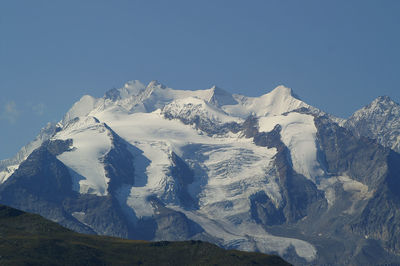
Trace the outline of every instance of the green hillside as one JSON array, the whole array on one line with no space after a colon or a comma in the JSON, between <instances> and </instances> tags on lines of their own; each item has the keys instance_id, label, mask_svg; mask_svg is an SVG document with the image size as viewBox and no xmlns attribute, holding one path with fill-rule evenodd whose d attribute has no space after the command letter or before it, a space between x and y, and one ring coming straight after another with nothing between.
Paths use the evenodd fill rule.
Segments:
<instances>
[{"instance_id":1,"label":"green hillside","mask_svg":"<svg viewBox=\"0 0 400 266\"><path fill-rule=\"evenodd\" d=\"M37 215L26 213L0 204L0 265L290 265L277 256L273 256L257 253L253 253L222 249L214 245L205 242L197 241L173 242L153 242L126 240L116 238L81 234L75 233Z\"/></svg>"}]
</instances>

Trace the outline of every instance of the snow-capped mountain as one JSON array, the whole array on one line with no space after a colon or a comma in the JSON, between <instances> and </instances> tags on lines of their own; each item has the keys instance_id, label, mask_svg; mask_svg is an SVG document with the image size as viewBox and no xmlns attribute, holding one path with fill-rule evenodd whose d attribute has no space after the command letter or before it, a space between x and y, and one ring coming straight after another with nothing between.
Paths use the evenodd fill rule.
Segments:
<instances>
[{"instance_id":1,"label":"snow-capped mountain","mask_svg":"<svg viewBox=\"0 0 400 266\"><path fill-rule=\"evenodd\" d=\"M16 160L3 161L1 165L0 202L25 210L38 213L79 232L103 234L135 239L166 240L200 239L212 242L224 247L278 254L295 264L368 264L398 262L400 232L399 224L400 210L400 155L339 125L349 125L353 118L345 122L303 102L288 88L280 86L260 97L250 97L235 95L215 86L205 90L175 90L153 80L146 86L138 81L131 81L121 88L109 90L102 99L86 95L73 105L61 122L43 131L35 141L27 146ZM384 122L379 129L395 134Z\"/></svg>"},{"instance_id":2,"label":"snow-capped mountain","mask_svg":"<svg viewBox=\"0 0 400 266\"><path fill-rule=\"evenodd\" d=\"M378 141L382 145L390 148L400 153L400 105L393 101L387 96L381 96L368 105L354 113L346 122L344 126L353 132L356 136L364 136Z\"/></svg>"}]
</instances>

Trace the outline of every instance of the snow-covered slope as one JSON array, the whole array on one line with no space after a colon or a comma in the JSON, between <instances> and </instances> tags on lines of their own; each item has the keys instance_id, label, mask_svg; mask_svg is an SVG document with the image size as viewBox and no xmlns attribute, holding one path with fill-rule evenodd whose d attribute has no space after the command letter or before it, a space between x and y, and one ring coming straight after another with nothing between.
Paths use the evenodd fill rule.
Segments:
<instances>
[{"instance_id":1,"label":"snow-covered slope","mask_svg":"<svg viewBox=\"0 0 400 266\"><path fill-rule=\"evenodd\" d=\"M316 136L317 130L314 124L314 117L310 115L295 113L290 113L286 115L278 115L259 118L259 130L262 132L270 132L278 124L282 127L281 134L282 142L289 148L294 171L299 173L310 179L314 182L325 175L325 174L321 167L317 157L317 138Z\"/></svg>"},{"instance_id":2,"label":"snow-covered slope","mask_svg":"<svg viewBox=\"0 0 400 266\"><path fill-rule=\"evenodd\" d=\"M258 116L270 116L282 114L303 107L315 109L307 104L298 99L296 96L294 96L291 89L283 86L279 86L275 88L275 89L268 93L259 97L247 97L239 95L234 96L238 104L229 104L222 107L224 111L231 115L240 117L245 118L251 114Z\"/></svg>"},{"instance_id":3,"label":"snow-covered slope","mask_svg":"<svg viewBox=\"0 0 400 266\"><path fill-rule=\"evenodd\" d=\"M67 140L72 139L73 143L72 150L62 153L56 157L70 169L73 180L73 189L81 193L88 193L102 196L107 195L107 190L109 179L106 175L103 163L105 155L110 151L112 144L111 137L111 133L104 124L99 122L95 117L85 117L77 118L64 126L63 130L57 133L51 140Z\"/></svg>"},{"instance_id":4,"label":"snow-covered slope","mask_svg":"<svg viewBox=\"0 0 400 266\"><path fill-rule=\"evenodd\" d=\"M89 95L85 95L77 102L71 107L71 109L67 112L62 121L63 125L67 123L75 118L86 116L92 111L100 106L101 106L104 101L104 99L97 99Z\"/></svg>"}]
</instances>

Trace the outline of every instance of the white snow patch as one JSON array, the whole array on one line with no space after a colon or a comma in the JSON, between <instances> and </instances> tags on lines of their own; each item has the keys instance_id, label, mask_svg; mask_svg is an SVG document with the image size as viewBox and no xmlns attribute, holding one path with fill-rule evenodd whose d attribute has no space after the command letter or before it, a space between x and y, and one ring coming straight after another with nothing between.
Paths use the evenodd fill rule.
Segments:
<instances>
[{"instance_id":1,"label":"white snow patch","mask_svg":"<svg viewBox=\"0 0 400 266\"><path fill-rule=\"evenodd\" d=\"M314 123L314 116L294 112L286 115L281 115L266 117L259 117L259 132L269 132L278 124L282 126L281 134L282 142L288 147L290 151L293 168L295 171L314 181L317 177L325 175L318 162L317 156L316 136L317 130Z\"/></svg>"},{"instance_id":2,"label":"white snow patch","mask_svg":"<svg viewBox=\"0 0 400 266\"><path fill-rule=\"evenodd\" d=\"M81 222L83 221L85 214L86 216L85 212L72 212L71 215L79 221Z\"/></svg>"},{"instance_id":3,"label":"white snow patch","mask_svg":"<svg viewBox=\"0 0 400 266\"><path fill-rule=\"evenodd\" d=\"M110 151L112 144L110 133L103 124L96 122L92 116L78 120L77 122L68 124L64 129L64 130L55 135L54 139L60 139L62 140L73 139L73 150L65 152L57 156L57 158L70 168L73 178L73 189L82 193L96 194L102 196L107 195L107 188L109 180L105 173L104 166L102 161L105 155Z\"/></svg>"},{"instance_id":4,"label":"white snow patch","mask_svg":"<svg viewBox=\"0 0 400 266\"><path fill-rule=\"evenodd\" d=\"M0 184L5 182L19 167L19 165L9 165L11 166L7 166L4 170L0 172Z\"/></svg>"}]
</instances>

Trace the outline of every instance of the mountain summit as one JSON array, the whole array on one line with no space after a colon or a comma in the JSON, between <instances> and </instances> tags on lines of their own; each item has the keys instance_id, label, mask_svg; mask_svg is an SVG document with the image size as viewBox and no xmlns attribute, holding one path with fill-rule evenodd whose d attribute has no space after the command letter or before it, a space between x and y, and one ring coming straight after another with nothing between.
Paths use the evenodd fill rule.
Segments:
<instances>
[{"instance_id":1,"label":"mountain summit","mask_svg":"<svg viewBox=\"0 0 400 266\"><path fill-rule=\"evenodd\" d=\"M400 153L400 105L395 102L388 96L380 96L366 106L356 112L349 118L345 124L345 127L351 130L355 134L359 136L364 136L376 140L381 144L394 150Z\"/></svg>"},{"instance_id":2,"label":"mountain summit","mask_svg":"<svg viewBox=\"0 0 400 266\"><path fill-rule=\"evenodd\" d=\"M146 86L139 81L137 80L133 80L135 81L130 81L125 84L122 88L118 89L115 88L110 90L106 92L104 97L105 99L109 99L113 101L120 100L126 98L127 98L133 95L135 96L139 94L145 87Z\"/></svg>"},{"instance_id":3,"label":"mountain summit","mask_svg":"<svg viewBox=\"0 0 400 266\"><path fill-rule=\"evenodd\" d=\"M302 101L288 88L281 86L259 97L249 97L230 93L215 86L205 90L175 90L154 81L145 86L136 81L107 92L103 98L84 96L68 110L63 120L46 131L29 146L18 160L3 161L0 165L0 203L40 214L78 232L148 240L204 240L226 248L279 254L292 263L299 265L343 264L366 265L398 263L400 259L400 200L400 154L382 145L386 139L379 139L382 133L390 135L389 140L400 138L396 127L399 120L398 105L385 98L379 98L346 121L334 117Z\"/></svg>"},{"instance_id":4,"label":"mountain summit","mask_svg":"<svg viewBox=\"0 0 400 266\"><path fill-rule=\"evenodd\" d=\"M214 86L210 89L211 95L211 96L208 101L208 102L217 106L218 107L220 107L224 105L234 105L238 103L231 94L224 90L216 86Z\"/></svg>"}]
</instances>

